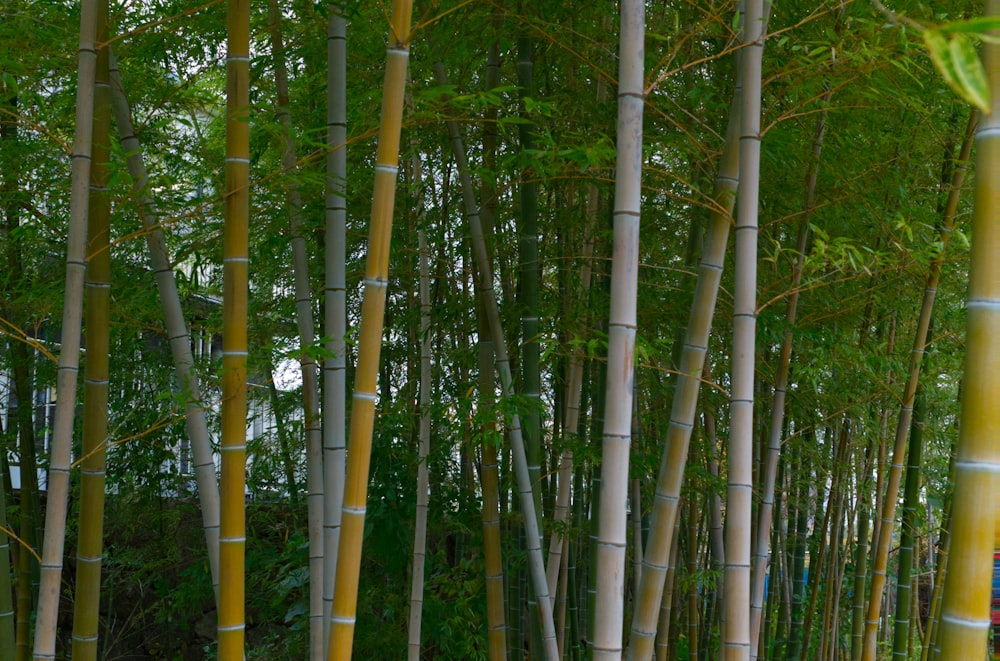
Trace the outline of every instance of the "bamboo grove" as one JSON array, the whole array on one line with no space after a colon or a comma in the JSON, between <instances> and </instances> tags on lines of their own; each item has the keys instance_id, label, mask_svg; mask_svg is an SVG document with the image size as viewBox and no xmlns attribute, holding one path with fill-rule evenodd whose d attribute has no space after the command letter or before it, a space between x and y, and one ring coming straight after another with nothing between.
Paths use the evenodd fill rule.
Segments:
<instances>
[{"instance_id":1,"label":"bamboo grove","mask_svg":"<svg viewBox=\"0 0 1000 661\"><path fill-rule=\"evenodd\" d=\"M0 659L347 659L917 661L1000 658L1000 234L1000 3L856 0L572 3L248 1L5 0L0 6L0 547Z\"/></svg>"}]
</instances>

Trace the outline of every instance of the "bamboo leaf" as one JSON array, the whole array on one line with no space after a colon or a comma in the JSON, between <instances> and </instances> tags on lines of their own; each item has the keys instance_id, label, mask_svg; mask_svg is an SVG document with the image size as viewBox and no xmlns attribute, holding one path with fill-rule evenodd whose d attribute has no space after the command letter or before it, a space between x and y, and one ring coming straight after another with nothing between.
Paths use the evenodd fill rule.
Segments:
<instances>
[{"instance_id":1,"label":"bamboo leaf","mask_svg":"<svg viewBox=\"0 0 1000 661\"><path fill-rule=\"evenodd\" d=\"M946 24L938 28L943 32L968 33L979 35L993 30L1000 29L1000 17L984 17L986 16Z\"/></svg>"},{"instance_id":2,"label":"bamboo leaf","mask_svg":"<svg viewBox=\"0 0 1000 661\"><path fill-rule=\"evenodd\" d=\"M928 51L936 67L949 86L961 97L981 110L989 111L989 93L985 73L971 40L963 35L957 34L950 39L946 38L939 30L926 30L923 34Z\"/></svg>"},{"instance_id":3,"label":"bamboo leaf","mask_svg":"<svg viewBox=\"0 0 1000 661\"><path fill-rule=\"evenodd\" d=\"M970 38L962 34L957 34L949 41L949 48L962 90L962 97L984 112L989 112L990 106L989 93L989 86L985 71L976 51L975 47Z\"/></svg>"}]
</instances>

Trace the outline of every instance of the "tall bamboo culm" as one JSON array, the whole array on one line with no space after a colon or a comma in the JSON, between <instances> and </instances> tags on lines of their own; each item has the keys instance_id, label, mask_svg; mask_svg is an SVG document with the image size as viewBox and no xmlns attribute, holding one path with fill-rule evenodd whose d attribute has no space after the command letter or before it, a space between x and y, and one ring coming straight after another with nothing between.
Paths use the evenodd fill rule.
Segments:
<instances>
[{"instance_id":1,"label":"tall bamboo culm","mask_svg":"<svg viewBox=\"0 0 1000 661\"><path fill-rule=\"evenodd\" d=\"M507 627L504 598L504 577L500 527L499 472L498 462L499 438L494 420L490 417L482 424L481 468L483 547L487 608L487 644L490 661L507 661ZM477 303L479 391L478 401L482 411L490 411L495 404L495 388L496 380L493 367L495 348L483 302ZM497 139L496 120L498 112L494 106L485 111L485 123L483 134L483 163L485 173L495 172ZM482 181L481 223L486 234L492 234L495 221L497 199L495 175L484 174ZM492 90L500 83L500 56L498 40L489 46L485 78L485 89Z\"/></svg>"},{"instance_id":2,"label":"tall bamboo culm","mask_svg":"<svg viewBox=\"0 0 1000 661\"><path fill-rule=\"evenodd\" d=\"M739 178L739 133L743 90L742 77L737 66L737 75L725 139L713 191L714 209L705 233L694 296L685 334L664 448L657 480L655 497L643 560L643 570L631 626L632 635L628 658L634 661L649 661L653 655L657 622L675 526L685 465L695 418L699 390L724 262Z\"/></svg>"},{"instance_id":3,"label":"tall bamboo culm","mask_svg":"<svg viewBox=\"0 0 1000 661\"><path fill-rule=\"evenodd\" d=\"M939 253L930 263L925 280L925 287L909 362L907 379L903 391L892 453L892 460L884 495L877 534L874 542L870 592L866 613L862 657L862 661L875 661L877 657L877 637L882 605L882 599L887 573L888 557L892 539L904 458L912 416L913 406L927 340L927 333L938 287L945 248L951 235L958 207L959 198L966 172L965 163L969 157L973 133L977 123L977 116L972 112L967 125L965 137L954 172L940 227L938 241L940 245Z\"/></svg>"},{"instance_id":4,"label":"tall bamboo culm","mask_svg":"<svg viewBox=\"0 0 1000 661\"><path fill-rule=\"evenodd\" d=\"M418 469L416 503L416 515L411 580L410 607L408 626L408 661L420 661L423 595L426 554L426 536L429 493L429 477L427 461L430 446L431 428L431 341L430 330L431 316L429 254L424 232L421 228L418 232L419 263L420 345L419 427ZM419 166L419 159L414 156L415 166ZM420 182L420 175L415 173L415 181Z\"/></svg>"},{"instance_id":5,"label":"tall bamboo culm","mask_svg":"<svg viewBox=\"0 0 1000 661\"><path fill-rule=\"evenodd\" d=\"M74 137L71 154L71 203L67 241L66 274L57 383L58 394L47 482L48 490L38 603L35 628L34 659L55 659L70 472L71 448L74 423L81 337L83 292L86 267L86 250L96 65L97 54L96 33L100 4L106 6L106 0L83 0L82 6L79 41L77 91Z\"/></svg>"},{"instance_id":6,"label":"tall bamboo culm","mask_svg":"<svg viewBox=\"0 0 1000 661\"><path fill-rule=\"evenodd\" d=\"M299 358L303 382L302 387L307 463L307 512L309 543L309 656L312 661L320 661L324 654L324 506L323 440L319 410L319 386L316 360L306 350L315 341L315 326L312 310L312 299L306 241L303 233L302 202L298 184L292 176L286 185L285 195L290 221L296 319L301 353ZM294 174L297 159L295 139L289 107L288 77L281 26L281 12L277 0L268 1L272 56L274 62L278 120L282 139L282 166L286 174Z\"/></svg>"},{"instance_id":7,"label":"tall bamboo culm","mask_svg":"<svg viewBox=\"0 0 1000 661\"><path fill-rule=\"evenodd\" d=\"M741 56L744 89L740 142L740 166L741 180L737 200L737 220L735 228L735 262L732 380L730 403L731 429L728 456L728 482L725 535L725 559L722 646L724 661L744 661L750 658L750 554L752 510L753 416L755 359L758 208L760 172L760 106L764 16L762 0L747 0L745 7L743 44L745 48Z\"/></svg>"},{"instance_id":8,"label":"tall bamboo culm","mask_svg":"<svg viewBox=\"0 0 1000 661\"><path fill-rule=\"evenodd\" d=\"M113 50L110 55L111 102L120 142L132 181L132 193L142 210L142 223L153 272L164 315L165 327L170 346L178 389L184 394L185 426L192 452L194 469L213 589L217 607L219 602L218 550L220 506L214 456L201 394L200 380L195 369L190 334L183 311L174 273L169 257L154 203L148 189L149 178L133 123L129 106L117 69Z\"/></svg>"},{"instance_id":9,"label":"tall bamboo culm","mask_svg":"<svg viewBox=\"0 0 1000 661\"><path fill-rule=\"evenodd\" d=\"M644 3L640 0L622 0L620 23L618 106L615 193L613 212L614 229L608 338L608 367L606 381L606 402L602 450L602 478L598 518L596 607L592 658L596 661L621 660L624 619L625 565L627 540L626 511L633 402L642 170L642 142L644 91Z\"/></svg>"},{"instance_id":10,"label":"tall bamboo culm","mask_svg":"<svg viewBox=\"0 0 1000 661\"><path fill-rule=\"evenodd\" d=\"M103 542L104 499L109 382L109 339L111 270L110 247L110 197L108 192L111 112L107 5L102 3L98 10L97 42L98 46L95 81L95 101L88 225L88 259L85 286L87 352L84 368L84 397L79 522L72 642L72 658L82 661L97 660Z\"/></svg>"},{"instance_id":11,"label":"tall bamboo culm","mask_svg":"<svg viewBox=\"0 0 1000 661\"><path fill-rule=\"evenodd\" d=\"M375 411L377 379L383 327L389 260L404 94L406 86L412 4L412 0L393 0L376 161L373 199L359 333L359 347L350 425L349 443L351 451L347 459L342 516L327 658L331 661L349 661L352 654L370 458Z\"/></svg>"},{"instance_id":12,"label":"tall bamboo culm","mask_svg":"<svg viewBox=\"0 0 1000 661\"><path fill-rule=\"evenodd\" d=\"M475 203L475 193L458 124L449 119L446 124L461 183L464 212L469 223L476 273L477 298L484 308L495 350L495 364L502 396L509 400L514 396L512 371L498 306L493 286L493 273L478 208ZM537 596L536 607L541 631L542 657L547 661L557 661L558 653L551 602L549 598L541 545L541 533L535 511L535 504L519 414L515 410L508 415L507 425L519 504L523 514L525 549L527 553L530 580ZM446 85L447 79L443 65L439 62L435 66L436 83Z\"/></svg>"},{"instance_id":13,"label":"tall bamboo culm","mask_svg":"<svg viewBox=\"0 0 1000 661\"><path fill-rule=\"evenodd\" d=\"M325 234L324 325L328 355L323 362L323 393L324 549L323 590L324 612L324 657L328 643L339 542L346 457L346 381L347 349L345 341L346 329L346 208L345 189L347 172L346 67L346 23L341 2L330 2L327 30L327 104L327 134Z\"/></svg>"},{"instance_id":14,"label":"tall bamboo culm","mask_svg":"<svg viewBox=\"0 0 1000 661\"><path fill-rule=\"evenodd\" d=\"M1000 260L1000 224L996 221L1000 210L1000 44L986 42L983 46L983 56L991 97L991 110L981 118L976 138L976 171L964 373L950 533L950 562L941 611L939 638L940 659L982 659L986 657L991 615L990 608L997 505L1000 500L1000 419L996 409L996 393L1000 392ZM984 14L988 17L1000 17L1000 0L986 0Z\"/></svg>"},{"instance_id":15,"label":"tall bamboo culm","mask_svg":"<svg viewBox=\"0 0 1000 661\"><path fill-rule=\"evenodd\" d=\"M219 661L242 661L244 653L245 611L245 506L247 390L246 373L247 354L249 197L249 65L250 0L227 0L227 93L225 183L225 221L223 233L223 330L222 372L220 522L220 604L218 618Z\"/></svg>"}]
</instances>

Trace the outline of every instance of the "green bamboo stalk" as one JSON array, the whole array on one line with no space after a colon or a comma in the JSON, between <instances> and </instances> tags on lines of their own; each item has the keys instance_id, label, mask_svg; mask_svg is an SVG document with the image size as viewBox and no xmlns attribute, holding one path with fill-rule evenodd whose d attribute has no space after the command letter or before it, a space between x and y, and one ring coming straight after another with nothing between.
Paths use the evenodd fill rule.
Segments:
<instances>
[{"instance_id":1,"label":"green bamboo stalk","mask_svg":"<svg viewBox=\"0 0 1000 661\"><path fill-rule=\"evenodd\" d=\"M854 560L855 567L852 600L851 661L860 661L863 644L864 616L864 597L867 580L868 541L870 529L870 466L873 448L870 444L866 449L866 460L862 462L863 470L858 476L861 483L857 503L858 519Z\"/></svg>"},{"instance_id":2,"label":"green bamboo stalk","mask_svg":"<svg viewBox=\"0 0 1000 661\"><path fill-rule=\"evenodd\" d=\"M487 642L490 661L507 661L507 627L504 599L504 578L501 539L499 490L500 480L497 458L498 438L495 423L486 420L481 430L481 471L483 542L487 605ZM497 136L496 124L497 108L491 107L486 111L483 138L483 165L481 219L485 234L492 234L497 203L495 177ZM483 411L490 411L494 404L495 380L493 366L495 348L484 306L481 301L477 305L478 342L479 401ZM495 40L488 49L485 79L485 89L490 90L498 86L500 81L500 58L499 45Z\"/></svg>"},{"instance_id":3,"label":"green bamboo stalk","mask_svg":"<svg viewBox=\"0 0 1000 661\"><path fill-rule=\"evenodd\" d=\"M976 178L972 227L972 249L967 307L966 351L950 533L952 562L944 589L939 638L942 659L981 659L986 656L991 614L990 608L994 545L996 540L997 504L1000 500L1000 446L997 442L1000 419L995 410L995 396L1000 390L1000 262L996 257L1000 250L1000 227L997 222L1000 196L1000 46L991 41L983 44L983 58L991 101L990 111L982 116L976 138ZM1000 17L1000 0L986 0L984 13L985 17ZM1000 34L1000 30L991 30L993 36Z\"/></svg>"},{"instance_id":4,"label":"green bamboo stalk","mask_svg":"<svg viewBox=\"0 0 1000 661\"><path fill-rule=\"evenodd\" d=\"M72 438L74 425L81 336L83 291L86 266L86 242L94 105L94 91L97 54L96 33L99 8L107 0L83 0L79 38L77 94L74 137L71 155L71 193L70 216L67 240L66 275L57 384L58 393L47 483L48 490L38 607L35 626L34 659L39 660L55 659L64 547L69 486ZM24 406L29 400L22 400L19 405Z\"/></svg>"},{"instance_id":5,"label":"green bamboo stalk","mask_svg":"<svg viewBox=\"0 0 1000 661\"><path fill-rule=\"evenodd\" d=\"M971 113L959 157L955 167L938 237L939 253L931 260L925 280L925 287L909 362L908 377L904 386L892 455L891 466L883 500L878 533L873 555L871 590L867 606L862 661L876 661L877 637L889 553L901 479L903 458L912 417L912 409L927 339L927 331L936 296L945 249L952 232L966 170L964 163L968 160L977 118Z\"/></svg>"},{"instance_id":6,"label":"green bamboo stalk","mask_svg":"<svg viewBox=\"0 0 1000 661\"><path fill-rule=\"evenodd\" d=\"M914 553L914 531L916 524L916 509L920 479L920 467L923 439L922 433L927 406L926 397L922 388L918 388L915 399L908 451L904 493L903 516L901 523L899 551L897 558L897 574L896 611L894 620L893 661L905 661L909 656L909 647L912 609L911 604L911 583Z\"/></svg>"},{"instance_id":7,"label":"green bamboo stalk","mask_svg":"<svg viewBox=\"0 0 1000 661\"><path fill-rule=\"evenodd\" d=\"M17 623L11 582L12 556L9 542L6 503L6 488L0 488L0 572L0 656L5 661L14 659L19 655L27 657L26 639L23 645L19 645L16 631ZM19 225L18 193L19 189L19 171L15 163L5 160L3 164L4 173L0 183L6 199L2 209L4 220L3 228L8 270L12 274L23 273L15 230ZM5 154L14 155L18 137L18 122L10 119L0 123L0 144ZM10 88L5 80L0 82L0 108L16 113L18 99L16 90ZM20 434L20 422L8 418L8 426L3 432L4 437L12 431L12 424ZM5 477L9 476L9 467L5 456L0 459L0 465ZM13 322L15 317L5 304L0 313ZM13 363L17 352L14 347L23 343L16 342L9 345L9 354ZM30 415L30 408L18 406L18 418L23 417L23 413ZM22 501L29 501L29 491L22 487ZM31 482L22 471L22 484L25 488ZM16 372L13 368L15 396L18 388ZM27 345L22 345L19 351L22 355L27 353ZM18 556L31 556L22 550Z\"/></svg>"},{"instance_id":8,"label":"green bamboo stalk","mask_svg":"<svg viewBox=\"0 0 1000 661\"><path fill-rule=\"evenodd\" d=\"M594 661L621 659L624 616L625 561L627 541L626 508L633 399L641 202L645 7L640 0L622 0L620 22L617 146L614 209L614 229L608 337L608 365L606 381L606 403L602 449L602 476L598 524L595 628L591 648Z\"/></svg>"},{"instance_id":9,"label":"green bamboo stalk","mask_svg":"<svg viewBox=\"0 0 1000 661\"><path fill-rule=\"evenodd\" d=\"M773 518L776 477L781 449L781 438L784 427L785 401L788 386L794 328L796 322L799 293L808 237L808 219L814 204L817 178L826 122L826 109L818 118L812 148L812 156L806 176L806 189L803 217L800 221L796 243L796 258L792 270L789 295L786 309L785 328L777 365L765 462L762 481L763 485L758 517L752 572L750 620L751 659L757 659L764 592L764 580L770 557L769 541ZM827 92L823 99L824 105L828 104L833 93Z\"/></svg>"},{"instance_id":10,"label":"green bamboo stalk","mask_svg":"<svg viewBox=\"0 0 1000 661\"><path fill-rule=\"evenodd\" d=\"M412 0L393 0L376 162L372 209L362 303L358 358L349 435L351 451L348 456L332 613L327 656L328 661L349 661L352 655L370 459L375 412L377 380L384 318L392 224L404 96L407 73L412 5Z\"/></svg>"},{"instance_id":11,"label":"green bamboo stalk","mask_svg":"<svg viewBox=\"0 0 1000 661\"><path fill-rule=\"evenodd\" d=\"M346 327L346 207L345 190L347 174L346 51L346 21L341 2L334 1L329 4L329 15L327 27L327 135L325 236L324 329L329 339L325 346L329 354L323 363L323 395L324 547L323 589L324 611L324 658L327 654L340 533L346 460L346 370L347 364Z\"/></svg>"},{"instance_id":12,"label":"green bamboo stalk","mask_svg":"<svg viewBox=\"0 0 1000 661\"><path fill-rule=\"evenodd\" d=\"M476 268L475 277L477 296L484 306L495 348L495 364L499 377L502 396L509 400L514 395L512 370L495 294L491 285L493 277L479 212L476 206L472 182L458 125L453 119L446 122L461 183L465 215L470 225L473 252ZM510 413L506 428L511 442L512 456L520 505L524 523L525 546L527 551L530 579L537 599L535 604L541 624L540 633L543 657L547 661L556 661L558 654L551 601L548 594L544 562L542 558L540 520L536 515L535 503L519 416L516 411ZM443 65L439 63L434 66L437 84L446 85L447 81Z\"/></svg>"},{"instance_id":13,"label":"green bamboo stalk","mask_svg":"<svg viewBox=\"0 0 1000 661\"><path fill-rule=\"evenodd\" d=\"M98 9L97 28L98 54L95 77L94 126L93 130L88 223L88 260L86 283L86 329L87 351L84 374L84 396L79 525L75 595L73 616L72 655L74 659L93 661L97 660L103 542L104 496L108 417L111 279L110 238L110 196L108 190L110 167L110 84L107 5L102 2Z\"/></svg>"},{"instance_id":14,"label":"green bamboo stalk","mask_svg":"<svg viewBox=\"0 0 1000 661\"><path fill-rule=\"evenodd\" d=\"M151 264L162 308L179 390L184 394L185 426L192 450L194 468L215 600L218 606L219 598L218 546L220 507L215 462L198 375L194 367L190 334L182 308L173 268L168 255L165 241L148 187L149 178L134 127L128 102L119 76L113 50L110 54L111 102L119 137L132 183L132 192L142 210L142 222Z\"/></svg>"},{"instance_id":15,"label":"green bamboo stalk","mask_svg":"<svg viewBox=\"0 0 1000 661\"><path fill-rule=\"evenodd\" d=\"M286 186L286 202L288 206L291 232L296 320L301 352L299 359L303 381L302 389L307 459L307 510L309 542L309 653L311 661L321 661L324 651L324 605L323 601L324 571L324 487L323 444L319 403L319 387L316 361L306 349L314 344L315 336L307 249L303 228L301 192L293 178ZM297 162L296 146L289 106L288 79L281 25L281 13L277 0L268 0L272 58L274 63L278 121L282 139L282 166L286 173L294 172Z\"/></svg>"},{"instance_id":16,"label":"green bamboo stalk","mask_svg":"<svg viewBox=\"0 0 1000 661\"><path fill-rule=\"evenodd\" d=\"M227 86L225 196L225 223L223 233L223 319L220 512L220 596L218 620L219 661L242 661L244 653L245 615L245 501L247 386L246 380L249 255L249 64L250 0L227 0Z\"/></svg>"}]
</instances>

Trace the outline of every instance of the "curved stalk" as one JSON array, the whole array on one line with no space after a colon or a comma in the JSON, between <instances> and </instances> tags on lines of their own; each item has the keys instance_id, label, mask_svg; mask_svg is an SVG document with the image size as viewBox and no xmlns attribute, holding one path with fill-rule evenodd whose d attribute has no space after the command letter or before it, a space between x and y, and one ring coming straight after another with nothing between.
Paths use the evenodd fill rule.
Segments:
<instances>
[{"instance_id":1,"label":"curved stalk","mask_svg":"<svg viewBox=\"0 0 1000 661\"><path fill-rule=\"evenodd\" d=\"M412 0L393 0L376 162L373 200L362 304L357 368L350 426L350 452L348 456L332 615L327 656L329 661L349 661L352 654L370 458L375 414L376 391L388 278L389 256L404 95L408 63Z\"/></svg>"}]
</instances>

